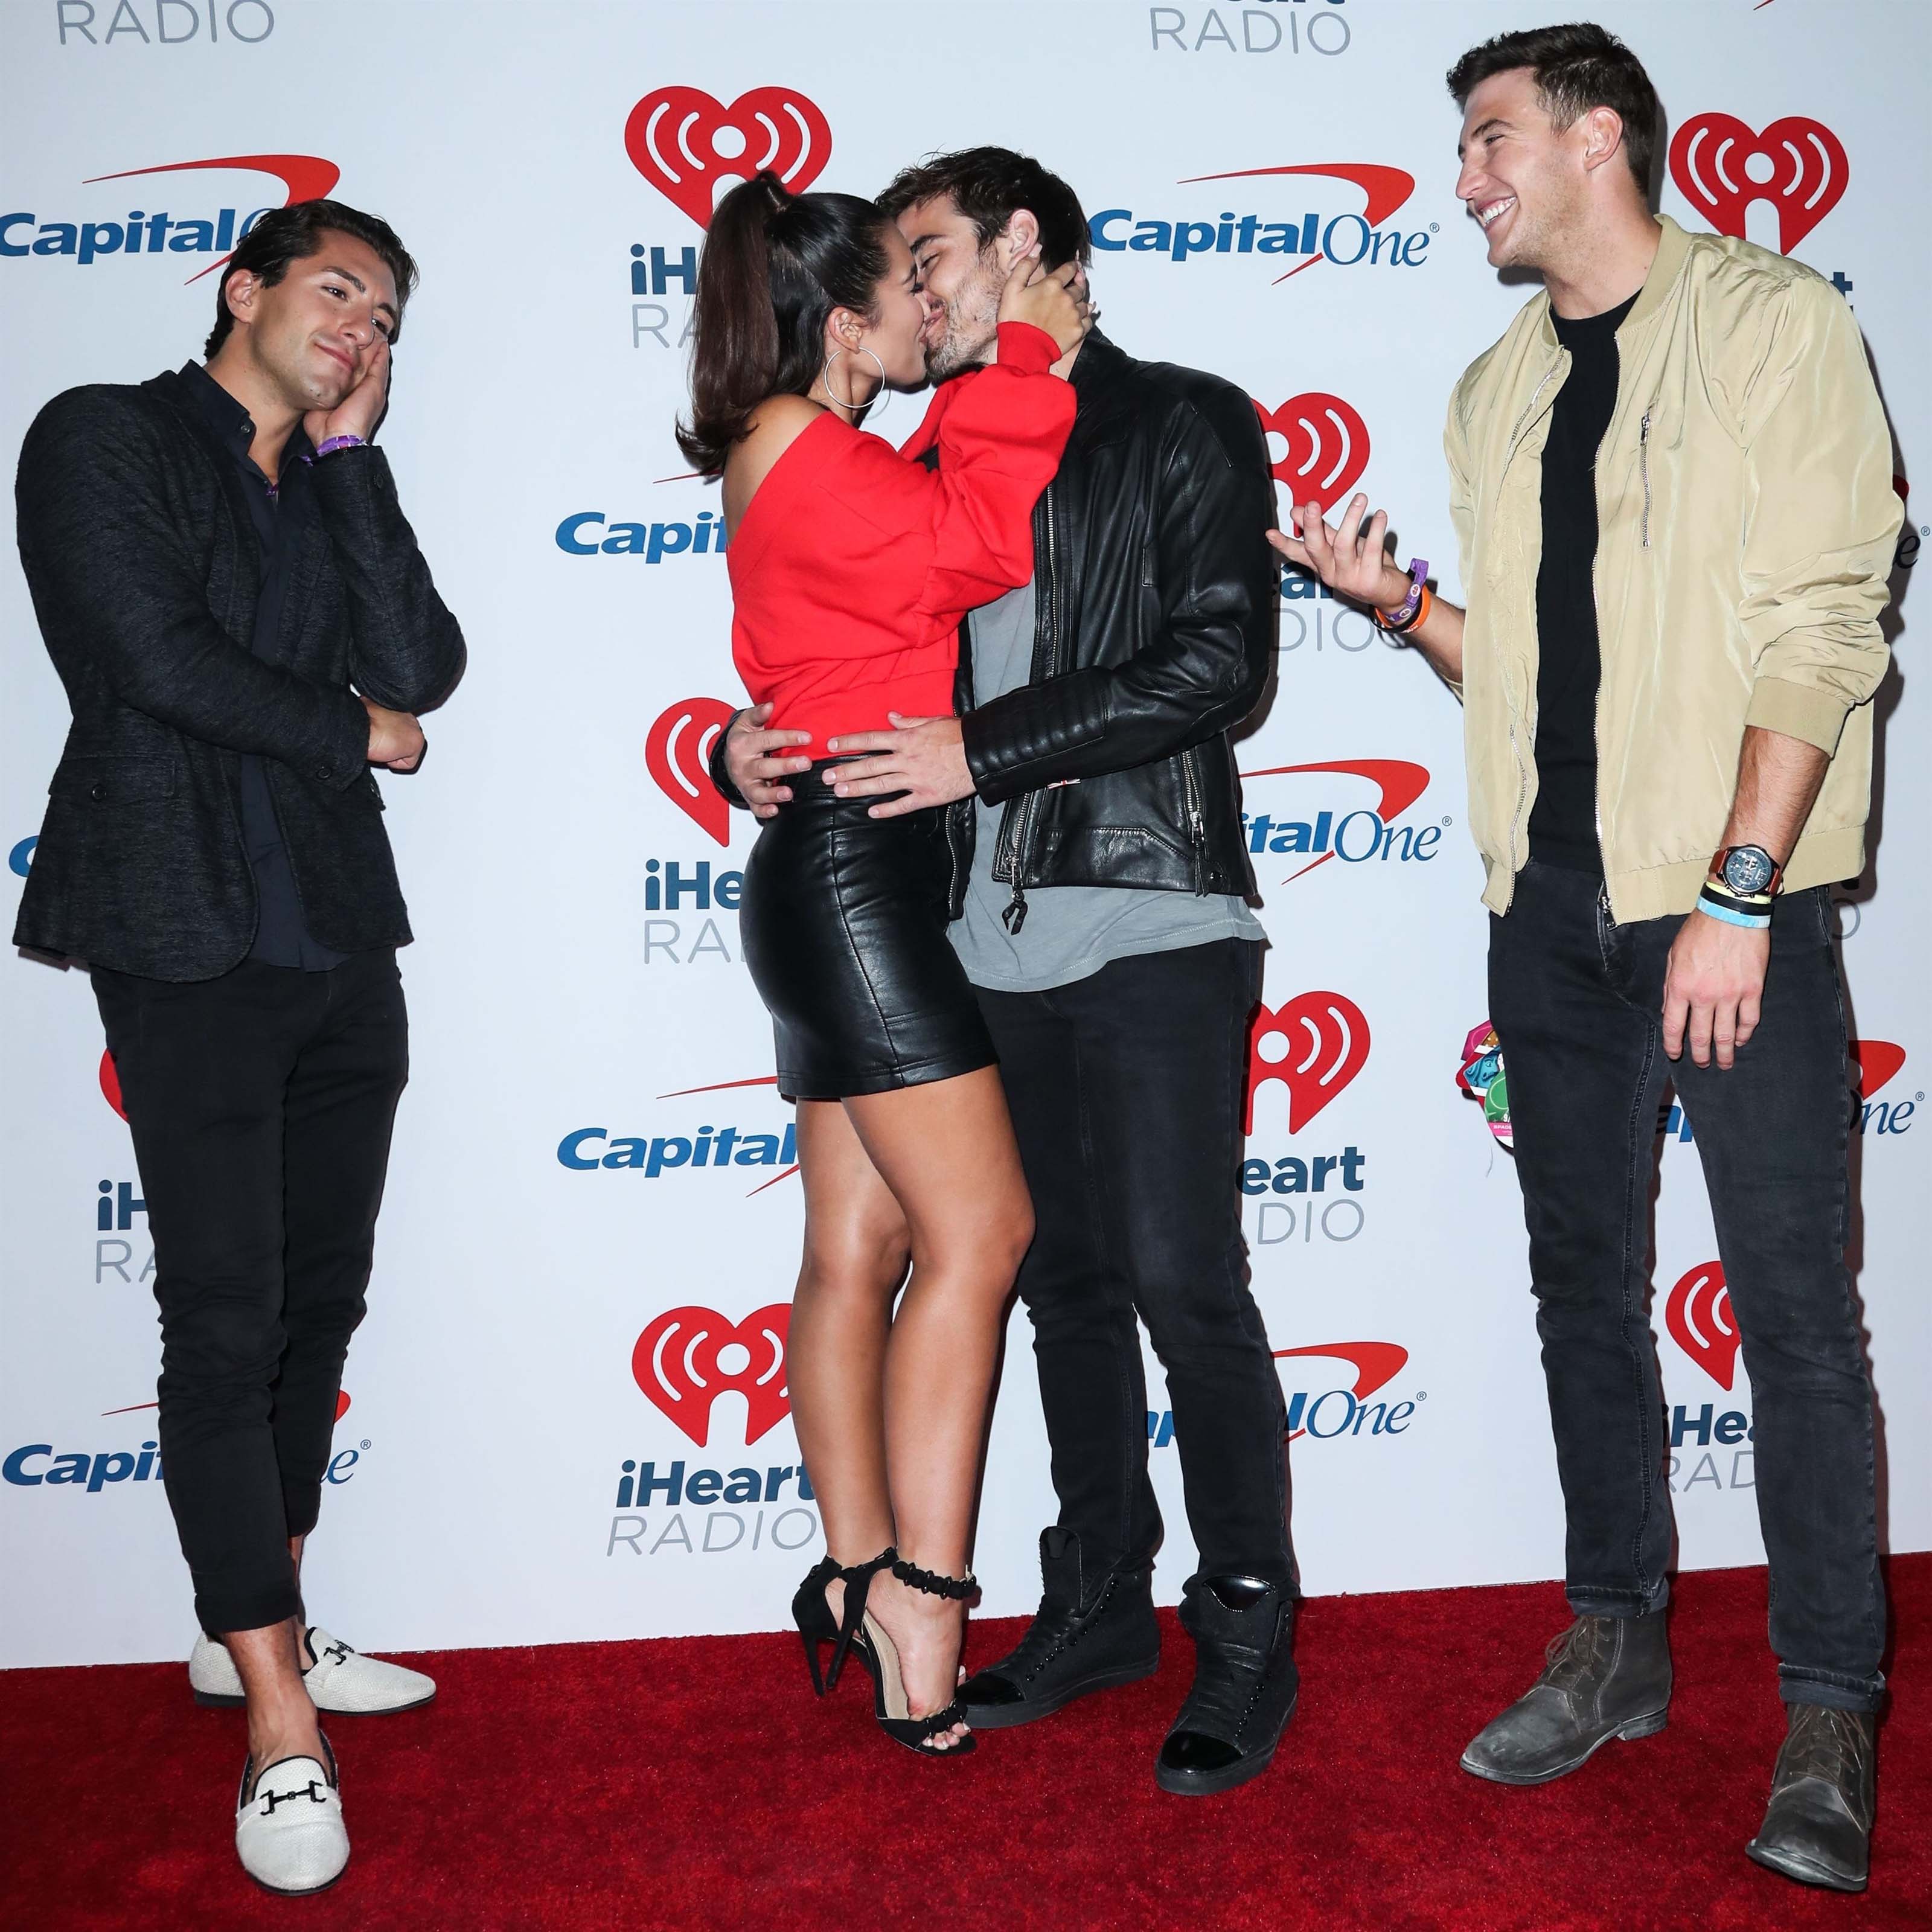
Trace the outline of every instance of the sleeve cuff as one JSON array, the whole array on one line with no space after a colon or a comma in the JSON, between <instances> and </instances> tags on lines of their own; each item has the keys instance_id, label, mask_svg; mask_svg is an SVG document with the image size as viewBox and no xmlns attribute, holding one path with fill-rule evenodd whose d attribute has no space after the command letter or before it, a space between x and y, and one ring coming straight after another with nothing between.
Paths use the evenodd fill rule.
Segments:
<instances>
[{"instance_id":1,"label":"sleeve cuff","mask_svg":"<svg viewBox=\"0 0 1932 1932\"><path fill-rule=\"evenodd\" d=\"M1034 324L1011 322L1000 324L998 330L997 365L1022 374L1047 374L1060 352L1052 337Z\"/></svg>"},{"instance_id":2,"label":"sleeve cuff","mask_svg":"<svg viewBox=\"0 0 1932 1932\"><path fill-rule=\"evenodd\" d=\"M1835 754L1849 708L1844 700L1828 693L1784 680L1765 676L1756 682L1745 718L1746 726L1766 729L1810 743L1829 755Z\"/></svg>"}]
</instances>

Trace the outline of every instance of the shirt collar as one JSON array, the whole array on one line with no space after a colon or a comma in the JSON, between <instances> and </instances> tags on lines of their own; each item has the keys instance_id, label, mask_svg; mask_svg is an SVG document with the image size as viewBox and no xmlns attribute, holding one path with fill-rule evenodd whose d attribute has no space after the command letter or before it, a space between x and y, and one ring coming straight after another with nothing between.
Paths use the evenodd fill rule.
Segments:
<instances>
[{"instance_id":1,"label":"shirt collar","mask_svg":"<svg viewBox=\"0 0 1932 1932\"><path fill-rule=\"evenodd\" d=\"M203 417L230 452L260 475L250 454L255 429L254 420L245 406L213 378L202 364L190 360L178 372ZM292 429L284 452L282 469L285 481L292 465L312 456L312 446L299 421Z\"/></svg>"}]
</instances>

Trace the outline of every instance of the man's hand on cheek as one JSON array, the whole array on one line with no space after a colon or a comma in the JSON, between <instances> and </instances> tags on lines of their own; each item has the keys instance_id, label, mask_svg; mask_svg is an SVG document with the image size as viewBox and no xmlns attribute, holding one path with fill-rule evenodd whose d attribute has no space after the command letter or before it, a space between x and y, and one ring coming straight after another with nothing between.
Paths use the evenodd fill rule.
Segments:
<instances>
[{"instance_id":1,"label":"man's hand on cheek","mask_svg":"<svg viewBox=\"0 0 1932 1932\"><path fill-rule=\"evenodd\" d=\"M892 731L850 734L827 741L828 754L839 757L862 754L824 774L838 797L887 797L890 802L872 807L868 814L876 818L896 816L971 796L975 788L964 751L961 726L956 717L915 718L892 712Z\"/></svg>"}]
</instances>

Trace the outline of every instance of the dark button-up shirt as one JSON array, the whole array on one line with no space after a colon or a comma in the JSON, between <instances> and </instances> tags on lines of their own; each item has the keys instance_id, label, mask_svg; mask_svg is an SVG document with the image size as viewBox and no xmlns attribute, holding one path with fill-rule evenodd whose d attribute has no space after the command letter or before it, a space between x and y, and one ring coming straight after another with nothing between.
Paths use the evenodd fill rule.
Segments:
<instances>
[{"instance_id":1,"label":"dark button-up shirt","mask_svg":"<svg viewBox=\"0 0 1932 1932\"><path fill-rule=\"evenodd\" d=\"M202 412L230 454L242 483L261 553L261 583L250 640L252 654L267 662L278 662L277 643L284 622L292 570L304 538L319 514L310 487L308 440L298 424L284 448L278 482L273 484L249 454L255 428L246 409L198 364L190 362L182 370ZM244 754L241 758L240 800L244 841L256 889L259 922L250 957L262 963L315 972L339 964L345 956L322 945L310 934L261 757Z\"/></svg>"}]
</instances>

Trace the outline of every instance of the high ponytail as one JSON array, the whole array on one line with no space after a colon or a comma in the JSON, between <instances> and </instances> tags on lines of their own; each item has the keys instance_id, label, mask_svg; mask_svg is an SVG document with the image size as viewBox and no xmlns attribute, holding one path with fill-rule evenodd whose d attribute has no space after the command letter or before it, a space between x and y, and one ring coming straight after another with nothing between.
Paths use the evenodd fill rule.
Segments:
<instances>
[{"instance_id":1,"label":"high ponytail","mask_svg":"<svg viewBox=\"0 0 1932 1932\"><path fill-rule=\"evenodd\" d=\"M889 220L873 202L841 194L792 194L768 171L732 189L716 206L700 260L694 315L689 421L678 424L676 438L686 459L704 475L716 475L759 404L774 394L806 394L822 368L824 322L834 308L845 308L868 320L876 313L877 289L890 268L882 232Z\"/></svg>"}]
</instances>

